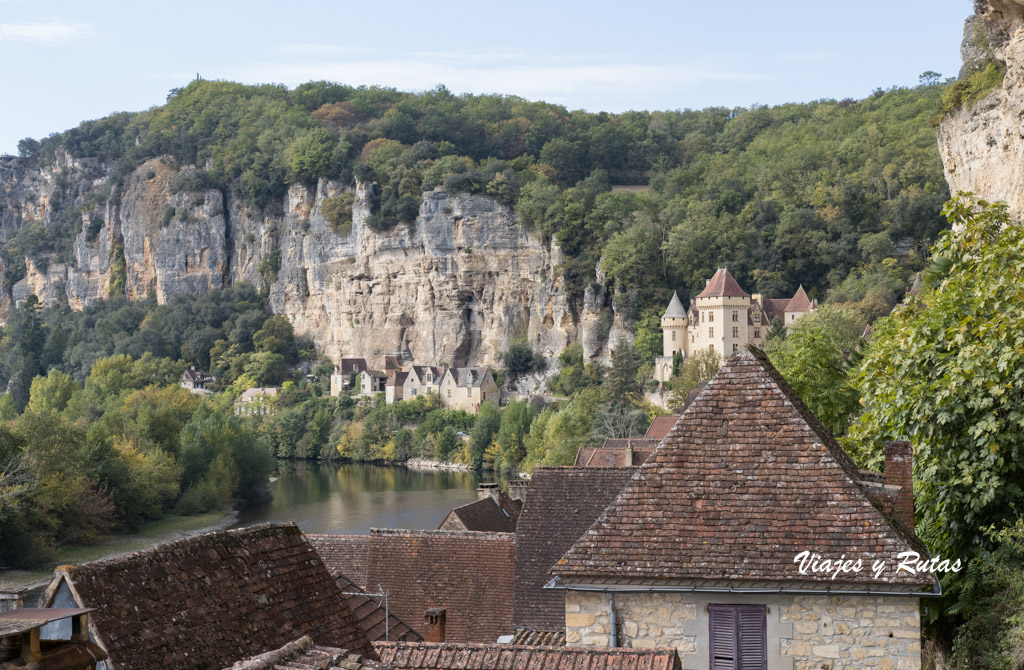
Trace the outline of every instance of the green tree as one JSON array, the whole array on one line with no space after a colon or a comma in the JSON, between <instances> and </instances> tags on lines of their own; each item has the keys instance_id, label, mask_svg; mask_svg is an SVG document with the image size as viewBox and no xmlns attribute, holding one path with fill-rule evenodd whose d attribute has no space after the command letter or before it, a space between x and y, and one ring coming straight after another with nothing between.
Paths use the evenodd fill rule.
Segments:
<instances>
[{"instance_id":1,"label":"green tree","mask_svg":"<svg viewBox=\"0 0 1024 670\"><path fill-rule=\"evenodd\" d=\"M479 469L482 465L484 453L488 448L500 428L501 422L500 410L492 403L486 402L481 405L470 435L469 452L470 458L470 465L475 469Z\"/></svg>"},{"instance_id":2,"label":"green tree","mask_svg":"<svg viewBox=\"0 0 1024 670\"><path fill-rule=\"evenodd\" d=\"M457 446L457 439L456 430L451 426L445 426L438 435L435 448L435 456L437 460L442 462L449 461L453 453L455 453Z\"/></svg>"},{"instance_id":3,"label":"green tree","mask_svg":"<svg viewBox=\"0 0 1024 670\"><path fill-rule=\"evenodd\" d=\"M35 411L52 410L60 413L67 405L73 393L78 387L72 378L57 369L51 369L46 377L37 377L32 381L28 408Z\"/></svg>"},{"instance_id":4,"label":"green tree","mask_svg":"<svg viewBox=\"0 0 1024 670\"><path fill-rule=\"evenodd\" d=\"M700 384L711 380L720 368L722 361L720 356L714 351L709 349L695 351L681 362L678 374L674 373L670 381L672 390L670 401L671 407L680 407L685 405L690 392L697 388Z\"/></svg>"},{"instance_id":5,"label":"green tree","mask_svg":"<svg viewBox=\"0 0 1024 670\"><path fill-rule=\"evenodd\" d=\"M499 353L499 359L504 367L508 388L515 389L518 382L522 377L544 371L547 366L547 361L539 352L535 352L525 339L519 339L510 343L507 349Z\"/></svg>"},{"instance_id":6,"label":"green tree","mask_svg":"<svg viewBox=\"0 0 1024 670\"><path fill-rule=\"evenodd\" d=\"M634 405L639 401L642 391L637 375L641 362L630 342L621 341L613 348L611 358L611 367L603 383L606 401L610 405Z\"/></svg>"},{"instance_id":7,"label":"green tree","mask_svg":"<svg viewBox=\"0 0 1024 670\"><path fill-rule=\"evenodd\" d=\"M990 545L982 529L1014 519L1024 501L1024 441L1024 345L1024 285L1018 279L1024 271L1024 226L1010 225L1005 204L991 205L968 194L958 194L943 211L955 229L944 233L932 249L932 262L943 268L933 284L905 301L892 315L875 323L870 346L854 381L866 409L850 431L863 462L878 463L881 444L888 439L911 440L915 450L915 489L920 519L917 528L934 553L947 557L966 556L970 550Z\"/></svg>"},{"instance_id":8,"label":"green tree","mask_svg":"<svg viewBox=\"0 0 1024 670\"><path fill-rule=\"evenodd\" d=\"M533 408L528 400L521 400L509 404L502 413L500 425L497 435L496 441L500 450L500 464L504 469L516 468L526 456L526 441L535 413Z\"/></svg>"}]
</instances>

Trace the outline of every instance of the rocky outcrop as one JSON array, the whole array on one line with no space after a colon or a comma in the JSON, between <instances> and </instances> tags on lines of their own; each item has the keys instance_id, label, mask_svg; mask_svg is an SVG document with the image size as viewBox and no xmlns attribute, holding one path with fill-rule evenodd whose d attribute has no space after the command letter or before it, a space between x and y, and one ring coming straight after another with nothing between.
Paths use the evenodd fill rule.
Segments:
<instances>
[{"instance_id":1,"label":"rocky outcrop","mask_svg":"<svg viewBox=\"0 0 1024 670\"><path fill-rule=\"evenodd\" d=\"M563 287L558 246L544 244L524 229L511 209L487 197L436 191L424 193L416 223L378 234L368 227L372 185L356 186L351 228L338 235L322 214L323 202L346 191L342 184L322 181L314 187L292 184L282 203L257 212L239 194L212 189L172 193L172 183L182 171L167 158L148 161L116 185L108 167L77 162L64 155L52 169L36 170L17 158L0 162L0 238L7 241L32 220L54 228L72 208L83 219L69 258L47 257L46 268L30 260L22 278L4 290L0 313L33 292L46 304L65 300L76 310L122 289L131 300L154 295L159 302L245 281L266 289L273 312L289 316L297 333L311 336L321 350L333 358L356 356L381 365L385 354L397 354L423 364L488 365L513 339L524 338L548 357L556 356L569 342L583 341L588 358L607 361L611 346L630 335L613 297L602 283L592 283L582 301L574 301Z\"/></svg>"},{"instance_id":2,"label":"rocky outcrop","mask_svg":"<svg viewBox=\"0 0 1024 670\"><path fill-rule=\"evenodd\" d=\"M945 114L938 128L938 140L946 177L951 192L970 191L985 199L1006 201L1013 217L1019 220L1024 217L1024 120L1024 0L976 0L976 14L966 21L961 53L965 63L960 77L968 76L973 69L992 59L1005 65L1006 71L1002 86L994 90L970 108L961 108Z\"/></svg>"}]
</instances>

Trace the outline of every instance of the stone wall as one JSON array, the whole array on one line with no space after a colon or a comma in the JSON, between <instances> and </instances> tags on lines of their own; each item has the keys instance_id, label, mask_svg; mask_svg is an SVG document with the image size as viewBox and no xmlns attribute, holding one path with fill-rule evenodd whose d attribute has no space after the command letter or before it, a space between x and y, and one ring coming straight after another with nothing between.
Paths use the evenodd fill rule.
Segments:
<instances>
[{"instance_id":1,"label":"stone wall","mask_svg":"<svg viewBox=\"0 0 1024 670\"><path fill-rule=\"evenodd\" d=\"M710 604L767 604L767 653L769 670L832 670L870 668L881 670L918 670L921 666L919 599L900 596L805 596L780 594L760 595L665 593L643 594L618 593L614 596L619 646L638 648L669 646L677 648L685 669L709 668L709 622L706 608ZM605 646L610 645L609 595L597 592L568 591L566 595L566 639L568 645Z\"/></svg>"}]
</instances>

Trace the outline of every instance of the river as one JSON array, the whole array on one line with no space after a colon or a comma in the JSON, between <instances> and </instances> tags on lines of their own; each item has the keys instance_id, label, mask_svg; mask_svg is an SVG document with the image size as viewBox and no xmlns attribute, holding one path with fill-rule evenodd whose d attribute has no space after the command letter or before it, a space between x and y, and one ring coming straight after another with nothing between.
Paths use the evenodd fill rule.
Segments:
<instances>
[{"instance_id":1,"label":"river","mask_svg":"<svg viewBox=\"0 0 1024 670\"><path fill-rule=\"evenodd\" d=\"M458 471L411 470L405 467L350 463L343 464L296 461L280 461L276 481L271 484L273 499L267 503L240 508L236 528L266 521L294 521L304 533L363 534L374 528L435 529L452 508L476 499L476 486L482 480L474 473Z\"/></svg>"}]
</instances>

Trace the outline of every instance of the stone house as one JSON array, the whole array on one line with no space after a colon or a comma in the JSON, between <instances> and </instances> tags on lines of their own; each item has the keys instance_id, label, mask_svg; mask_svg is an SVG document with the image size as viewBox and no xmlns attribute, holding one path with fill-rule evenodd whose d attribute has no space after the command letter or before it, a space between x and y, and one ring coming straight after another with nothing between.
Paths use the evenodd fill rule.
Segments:
<instances>
[{"instance_id":1,"label":"stone house","mask_svg":"<svg viewBox=\"0 0 1024 670\"><path fill-rule=\"evenodd\" d=\"M439 393L440 383L445 371L440 367L412 365L409 369L403 387L403 399L414 399L418 396L429 393Z\"/></svg>"},{"instance_id":2,"label":"stone house","mask_svg":"<svg viewBox=\"0 0 1024 670\"><path fill-rule=\"evenodd\" d=\"M376 653L346 603L346 599L318 555L294 524L262 524L242 529L209 533L160 545L152 549L102 561L58 568L40 600L40 608L93 607L88 624L90 638L107 653L109 670L223 668L253 656L270 652L307 635L321 644L376 658Z\"/></svg>"},{"instance_id":3,"label":"stone house","mask_svg":"<svg viewBox=\"0 0 1024 670\"><path fill-rule=\"evenodd\" d=\"M358 374L363 371L368 369L368 366L363 358L342 358L338 365L337 364L330 378L330 396L336 396L343 392L350 390L350 379L353 374Z\"/></svg>"},{"instance_id":4,"label":"stone house","mask_svg":"<svg viewBox=\"0 0 1024 670\"><path fill-rule=\"evenodd\" d=\"M275 401L280 389L276 387L259 387L248 389L241 394L235 404L235 415L263 415L272 413L276 410Z\"/></svg>"},{"instance_id":5,"label":"stone house","mask_svg":"<svg viewBox=\"0 0 1024 670\"><path fill-rule=\"evenodd\" d=\"M910 444L887 444L885 475L860 471L759 350L751 348L731 358L683 414L663 442L591 528L554 566L552 587L565 588L567 644L629 647L672 646L679 651L684 668L755 668L785 670L860 668L921 668L920 598L939 595L938 582L931 573L897 571L901 552L928 553L914 534ZM862 569L843 572L803 570L797 559L804 550L830 560L863 560Z\"/></svg>"},{"instance_id":6,"label":"stone house","mask_svg":"<svg viewBox=\"0 0 1024 670\"><path fill-rule=\"evenodd\" d=\"M373 395L384 391L388 376L382 371L369 369L361 371L357 376L359 391L358 395Z\"/></svg>"},{"instance_id":7,"label":"stone house","mask_svg":"<svg viewBox=\"0 0 1024 670\"><path fill-rule=\"evenodd\" d=\"M401 371L394 371L388 378L385 385L386 403L391 404L404 398L404 385L409 373Z\"/></svg>"},{"instance_id":8,"label":"stone house","mask_svg":"<svg viewBox=\"0 0 1024 670\"><path fill-rule=\"evenodd\" d=\"M689 310L685 309L677 294L674 294L661 320L663 335L663 355L655 359L654 379L665 382L671 377L674 354L681 352L684 358L702 350L716 351L723 359L736 353L745 345L763 346L773 319L779 318L787 328L801 316L814 310L814 306L801 285L791 299L773 299L744 291L726 268L719 268L700 293L692 300Z\"/></svg>"},{"instance_id":9,"label":"stone house","mask_svg":"<svg viewBox=\"0 0 1024 670\"><path fill-rule=\"evenodd\" d=\"M515 533L522 506L522 501L514 499L499 489L479 487L478 492L478 500L453 508L439 525L438 530Z\"/></svg>"},{"instance_id":10,"label":"stone house","mask_svg":"<svg viewBox=\"0 0 1024 670\"><path fill-rule=\"evenodd\" d=\"M484 402L490 401L497 405L500 398L500 393L489 368L485 367L470 367L466 368L448 368L440 384L440 391L442 402L451 409L461 409L470 413L477 413Z\"/></svg>"},{"instance_id":11,"label":"stone house","mask_svg":"<svg viewBox=\"0 0 1024 670\"><path fill-rule=\"evenodd\" d=\"M191 393L199 395L205 395L212 392L205 388L208 384L212 384L216 381L214 377L202 371L197 371L193 365L189 369L182 373L180 380L181 387L187 390Z\"/></svg>"}]
</instances>

